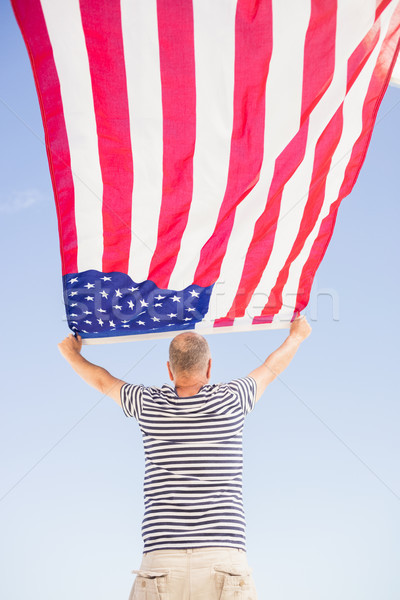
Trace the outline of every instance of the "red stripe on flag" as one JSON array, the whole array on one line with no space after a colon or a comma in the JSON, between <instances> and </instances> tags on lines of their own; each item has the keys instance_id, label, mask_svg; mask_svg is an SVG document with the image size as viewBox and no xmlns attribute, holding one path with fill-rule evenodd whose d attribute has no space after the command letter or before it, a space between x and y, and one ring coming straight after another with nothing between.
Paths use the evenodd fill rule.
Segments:
<instances>
[{"instance_id":1,"label":"red stripe on flag","mask_svg":"<svg viewBox=\"0 0 400 600\"><path fill-rule=\"evenodd\" d=\"M310 255L303 268L299 282L296 305L293 316L297 316L305 307L308 304L312 285L316 272L324 256L332 236L335 225L340 200L336 200L331 206L329 215L322 220L321 226L317 237L313 244Z\"/></svg>"},{"instance_id":2,"label":"red stripe on flag","mask_svg":"<svg viewBox=\"0 0 400 600\"><path fill-rule=\"evenodd\" d=\"M216 319L213 326L216 327L222 327L233 326L234 324L234 319L226 318L219 318L221 319Z\"/></svg>"},{"instance_id":3,"label":"red stripe on flag","mask_svg":"<svg viewBox=\"0 0 400 600\"><path fill-rule=\"evenodd\" d=\"M365 158L380 105L390 80L392 69L400 49L400 5L395 11L379 55L375 69L371 79L363 106L362 117L362 131L353 147L352 153L346 169L344 179L337 199L331 206L330 211L321 224L320 230L311 250L310 255L303 268L299 283L298 293L295 310L295 314L300 313L308 303L315 274L325 254L333 233L338 209L342 199L350 193L356 181ZM386 73L384 80L382 78L381 60L385 64L385 56L392 45L397 48L392 56L392 65Z\"/></svg>"},{"instance_id":4,"label":"red stripe on flag","mask_svg":"<svg viewBox=\"0 0 400 600\"><path fill-rule=\"evenodd\" d=\"M104 246L102 267L104 272L118 271L126 273L128 269L131 238L131 217L133 178L133 165L130 134L129 112L122 33L121 15L119 3L106 0L80 0L81 16L88 54L98 137L99 156L103 185L103 204L102 209Z\"/></svg>"},{"instance_id":5,"label":"red stripe on flag","mask_svg":"<svg viewBox=\"0 0 400 600\"><path fill-rule=\"evenodd\" d=\"M391 2L393 0L377 0L376 5L375 21L378 20L378 19L382 13L387 7Z\"/></svg>"},{"instance_id":6,"label":"red stripe on flag","mask_svg":"<svg viewBox=\"0 0 400 600\"><path fill-rule=\"evenodd\" d=\"M317 221L324 202L326 181L330 170L332 157L340 140L343 127L343 103L337 111L321 135L316 145L315 156L309 194L300 225L298 233L286 262L280 272L275 285L271 291L268 301L261 314L253 319L254 324L259 323L272 322L273 318L280 310L283 304L283 290L288 278L292 262L298 257L304 246Z\"/></svg>"},{"instance_id":7,"label":"red stripe on flag","mask_svg":"<svg viewBox=\"0 0 400 600\"><path fill-rule=\"evenodd\" d=\"M271 1L247 0L238 0L235 27L235 56L234 113L227 187L213 234L202 248L200 259L194 278L196 284L205 287L215 282L218 278L230 235L233 227L236 208L255 186L259 178L263 157L265 110L265 89L272 49L272 10Z\"/></svg>"},{"instance_id":8,"label":"red stripe on flag","mask_svg":"<svg viewBox=\"0 0 400 600\"><path fill-rule=\"evenodd\" d=\"M336 43L337 1L333 0L329 2L321 2L317 0L313 0L312 3L310 19L305 41L304 72L304 78L302 98L301 125L308 119L312 111L325 93L332 81L334 70Z\"/></svg>"},{"instance_id":9,"label":"red stripe on flag","mask_svg":"<svg viewBox=\"0 0 400 600\"><path fill-rule=\"evenodd\" d=\"M256 223L252 240L247 253L243 270L237 293L227 317L231 318L242 317L268 264L274 244L276 230L281 208L281 200L284 187L304 159L307 142L309 120L304 121L304 116L308 114L312 103L313 94L319 96L327 87L320 77L315 77L315 64L325 60L325 65L321 70L327 82L331 82L334 70L336 22L336 11L329 10L329 23L321 22L322 16L320 6L314 6L319 3L314 0L304 46L303 87L302 94L301 123L299 131L277 159L265 209ZM326 57L327 47L331 53Z\"/></svg>"},{"instance_id":10,"label":"red stripe on flag","mask_svg":"<svg viewBox=\"0 0 400 600\"><path fill-rule=\"evenodd\" d=\"M63 275L77 272L77 237L74 210L74 187L71 169L70 155L59 81L50 41L41 6L39 0L12 0L12 5L28 51L36 84L45 134L45 141L58 218L58 224Z\"/></svg>"},{"instance_id":11,"label":"red stripe on flag","mask_svg":"<svg viewBox=\"0 0 400 600\"><path fill-rule=\"evenodd\" d=\"M196 128L196 95L193 10L192 3L185 0L158 0L157 4L163 115L163 177L161 210L159 220L157 246L150 265L148 278L161 288L167 288L178 254L183 234L187 224L193 189L193 157L195 148Z\"/></svg>"}]
</instances>

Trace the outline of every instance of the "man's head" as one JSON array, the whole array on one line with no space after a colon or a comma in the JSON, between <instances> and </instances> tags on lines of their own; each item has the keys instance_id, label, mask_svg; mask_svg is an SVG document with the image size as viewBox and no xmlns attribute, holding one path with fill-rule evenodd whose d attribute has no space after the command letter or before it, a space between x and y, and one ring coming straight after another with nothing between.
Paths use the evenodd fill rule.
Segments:
<instances>
[{"instance_id":1,"label":"man's head","mask_svg":"<svg viewBox=\"0 0 400 600\"><path fill-rule=\"evenodd\" d=\"M168 366L171 379L175 381L178 379L183 380L189 380L199 378L208 380L210 376L211 355L208 344L204 337L192 331L188 331L177 335L170 343L169 352L169 361Z\"/></svg>"}]
</instances>

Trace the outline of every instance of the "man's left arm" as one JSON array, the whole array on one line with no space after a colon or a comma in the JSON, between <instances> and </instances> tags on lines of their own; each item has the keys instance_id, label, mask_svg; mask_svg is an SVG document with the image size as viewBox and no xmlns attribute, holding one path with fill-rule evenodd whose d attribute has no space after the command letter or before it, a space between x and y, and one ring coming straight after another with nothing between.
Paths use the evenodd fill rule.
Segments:
<instances>
[{"instance_id":1,"label":"man's left arm","mask_svg":"<svg viewBox=\"0 0 400 600\"><path fill-rule=\"evenodd\" d=\"M81 378L87 383L102 393L110 397L121 406L120 394L121 388L125 382L111 375L107 370L88 361L81 355L82 343L81 336L75 337L72 333L57 345L62 355Z\"/></svg>"},{"instance_id":2,"label":"man's left arm","mask_svg":"<svg viewBox=\"0 0 400 600\"><path fill-rule=\"evenodd\" d=\"M311 328L304 316L299 316L291 323L290 332L287 338L280 347L267 357L264 363L249 374L257 383L257 388L256 403L260 397L270 383L289 365L301 344L311 333Z\"/></svg>"}]
</instances>

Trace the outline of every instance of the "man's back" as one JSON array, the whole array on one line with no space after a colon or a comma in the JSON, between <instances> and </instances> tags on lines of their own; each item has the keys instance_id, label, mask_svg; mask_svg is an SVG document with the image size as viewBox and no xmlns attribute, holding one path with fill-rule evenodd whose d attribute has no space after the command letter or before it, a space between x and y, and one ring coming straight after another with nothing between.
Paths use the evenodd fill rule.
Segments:
<instances>
[{"instance_id":1,"label":"man's back","mask_svg":"<svg viewBox=\"0 0 400 600\"><path fill-rule=\"evenodd\" d=\"M121 390L121 405L127 417L135 417L142 431L146 462L144 489L145 503L145 513L142 528L145 552L161 549L207 547L229 547L245 549L245 524L242 497L242 433L245 415L254 407L256 392L256 383L251 377L234 380L231 384L206 385L194 396L182 398L169 386L158 388L125 384Z\"/></svg>"}]
</instances>

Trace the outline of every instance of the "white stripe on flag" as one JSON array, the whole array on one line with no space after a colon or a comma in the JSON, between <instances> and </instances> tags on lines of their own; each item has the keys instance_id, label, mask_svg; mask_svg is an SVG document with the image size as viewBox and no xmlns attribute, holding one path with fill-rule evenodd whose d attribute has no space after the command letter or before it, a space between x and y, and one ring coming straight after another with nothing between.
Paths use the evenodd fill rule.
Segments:
<instances>
[{"instance_id":1,"label":"white stripe on flag","mask_svg":"<svg viewBox=\"0 0 400 600\"><path fill-rule=\"evenodd\" d=\"M219 2L212 0L193 0L194 16L195 61L196 83L196 142L193 163L193 193L187 226L182 237L181 245L176 264L169 283L170 289L182 289L191 284L199 261L201 249L213 232L226 187L228 175L233 115L234 74L235 58L235 24L236 2L229 1Z\"/></svg>"},{"instance_id":2,"label":"white stripe on flag","mask_svg":"<svg viewBox=\"0 0 400 600\"><path fill-rule=\"evenodd\" d=\"M337 198L344 179L345 171L351 156L352 149L362 130L362 110L371 77L395 7L393 2L381 15L381 25L379 41L364 67L346 97L343 108L343 132L339 143L333 155L331 166L327 179L324 201L319 217L300 254L291 264L288 280L284 288L283 297L290 306L283 306L281 310L273 319L276 323L287 318L288 310L292 316L296 303L297 295L292 292L297 291L302 269L310 253L313 244L318 234L322 221L329 213L330 206ZM353 50L374 23L374 11L369 14L369 24L366 20L367 15L362 11L363 5L363 0L358 0L360 5L358 15L364 14L365 19L350 19L346 5L339 3L338 18L338 29L348 30L348 34L354 35ZM345 48L340 46L338 40L337 53L338 59L341 65L347 64L341 52ZM350 32L348 25L349 21L353 24Z\"/></svg>"},{"instance_id":3,"label":"white stripe on flag","mask_svg":"<svg viewBox=\"0 0 400 600\"><path fill-rule=\"evenodd\" d=\"M157 242L158 222L162 196L163 125L157 14L157 0L121 0L122 26L129 107L134 176L132 210L132 233L128 274L136 283L147 279L150 264Z\"/></svg>"},{"instance_id":4,"label":"white stripe on flag","mask_svg":"<svg viewBox=\"0 0 400 600\"><path fill-rule=\"evenodd\" d=\"M90 269L102 270L103 238L102 207L103 186L99 160L97 135L89 66L78 0L42 0L42 8L48 31L59 79L71 159L71 166L75 195L75 215L78 243L78 272ZM68 51L64 46L68 40ZM68 32L67 39L64 33Z\"/></svg>"}]
</instances>

